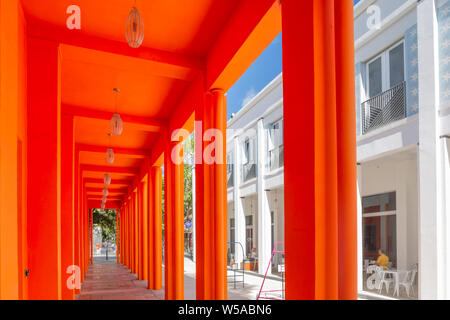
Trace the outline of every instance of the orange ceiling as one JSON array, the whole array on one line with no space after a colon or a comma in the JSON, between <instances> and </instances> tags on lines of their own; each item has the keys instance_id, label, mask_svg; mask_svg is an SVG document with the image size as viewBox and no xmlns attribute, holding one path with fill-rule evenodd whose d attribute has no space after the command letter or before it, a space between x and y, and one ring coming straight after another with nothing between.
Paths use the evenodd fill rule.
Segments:
<instances>
[{"instance_id":1,"label":"orange ceiling","mask_svg":"<svg viewBox=\"0 0 450 320\"><path fill-rule=\"evenodd\" d=\"M145 32L144 46L161 50L198 56L205 56L238 1L234 0L219 1L215 0L137 0L136 5L144 20ZM127 17L134 4L134 0L79 0L75 2L71 0L23 0L24 9L27 15L33 19L42 20L58 26L65 26L67 17L66 10L70 5L75 4L81 8L81 27L83 32L91 35L118 41L124 41L125 25Z\"/></svg>"},{"instance_id":2,"label":"orange ceiling","mask_svg":"<svg viewBox=\"0 0 450 320\"><path fill-rule=\"evenodd\" d=\"M118 113L136 117L167 121L190 84L199 72L197 61L204 62L217 38L240 0L137 0L137 7L143 18L145 26L145 37L141 49L131 49L131 56L120 55L125 50L114 47L124 44L127 49L125 37L125 23L129 12L134 4L134 0L79 0L75 2L71 0L22 0L23 6L29 27L46 32L36 35L42 38L51 33L49 40L61 41L61 99L63 112L66 105L74 108L100 111L112 116L115 111L113 87L121 90L118 100ZM126 122L121 136L113 136L110 140L107 135L110 131L109 121L75 114L75 142L79 144L150 150L160 133L156 130L152 132ZM81 30L70 31L66 28L67 8L74 3L81 8ZM104 152L81 151L79 160L81 165L107 166ZM140 168L145 159L125 154L116 154L114 167ZM156 61L137 58L132 55L142 49L161 50L163 57L169 57L167 61ZM110 173L112 179L132 181L133 175L120 173ZM103 179L104 172L94 172L90 171L83 174L85 178ZM95 46L95 39L105 40L108 45L113 44L105 51ZM69 41L74 33L80 42ZM186 61L192 61L195 66L183 65ZM89 39L85 46L82 39ZM97 182L88 186L100 186ZM181 65L175 65L180 61Z\"/></svg>"}]
</instances>

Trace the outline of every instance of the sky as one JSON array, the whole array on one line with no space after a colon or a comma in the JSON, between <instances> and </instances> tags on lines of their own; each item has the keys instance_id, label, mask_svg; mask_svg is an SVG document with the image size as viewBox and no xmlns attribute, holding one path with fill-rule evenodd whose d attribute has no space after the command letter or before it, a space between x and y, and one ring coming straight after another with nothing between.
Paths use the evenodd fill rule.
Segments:
<instances>
[{"instance_id":1,"label":"sky","mask_svg":"<svg viewBox=\"0 0 450 320\"><path fill-rule=\"evenodd\" d=\"M282 72L282 35L281 32L255 61L234 85L231 87L227 93L227 119L230 119L232 113L236 113L278 75ZM361 0L354 0L354 4L358 3Z\"/></svg>"},{"instance_id":2,"label":"sky","mask_svg":"<svg viewBox=\"0 0 450 320\"><path fill-rule=\"evenodd\" d=\"M227 93L227 119L230 119L231 113L236 113L249 101L278 75L282 72L282 35L280 33L248 69L229 90Z\"/></svg>"}]
</instances>

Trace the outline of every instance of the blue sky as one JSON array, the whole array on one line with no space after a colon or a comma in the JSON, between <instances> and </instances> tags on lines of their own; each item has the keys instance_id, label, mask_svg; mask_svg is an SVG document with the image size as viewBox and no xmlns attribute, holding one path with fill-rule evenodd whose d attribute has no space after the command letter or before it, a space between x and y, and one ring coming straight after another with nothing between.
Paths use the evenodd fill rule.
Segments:
<instances>
[{"instance_id":1,"label":"blue sky","mask_svg":"<svg viewBox=\"0 0 450 320\"><path fill-rule=\"evenodd\" d=\"M227 119L229 119L232 113L236 113L253 97L259 92L279 74L282 72L282 34L280 33L266 49L233 86L229 90L227 94ZM354 4L358 3L361 0L354 0Z\"/></svg>"},{"instance_id":2,"label":"blue sky","mask_svg":"<svg viewBox=\"0 0 450 320\"><path fill-rule=\"evenodd\" d=\"M281 32L266 49L233 86L229 90L227 94L227 119L229 119L232 113L236 113L253 97L260 91L278 75L282 72L282 37Z\"/></svg>"}]
</instances>

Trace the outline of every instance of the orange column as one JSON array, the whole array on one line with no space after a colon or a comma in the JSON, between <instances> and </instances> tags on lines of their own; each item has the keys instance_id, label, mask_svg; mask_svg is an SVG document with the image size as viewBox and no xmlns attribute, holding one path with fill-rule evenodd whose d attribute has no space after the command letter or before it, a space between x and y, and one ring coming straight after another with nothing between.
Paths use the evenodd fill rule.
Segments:
<instances>
[{"instance_id":1,"label":"orange column","mask_svg":"<svg viewBox=\"0 0 450 320\"><path fill-rule=\"evenodd\" d=\"M162 289L162 171L160 167L153 167L151 175L152 186L151 190L152 194L152 212L153 230L152 234L153 242L153 246L151 249L151 253L153 257L153 289L158 290Z\"/></svg>"},{"instance_id":2,"label":"orange column","mask_svg":"<svg viewBox=\"0 0 450 320\"><path fill-rule=\"evenodd\" d=\"M148 176L147 179L142 182L142 187L141 194L142 200L141 217L142 217L141 221L141 225L142 241L141 240L142 248L142 270L143 280L149 280L148 275L148 259L149 255L148 236Z\"/></svg>"},{"instance_id":3,"label":"orange column","mask_svg":"<svg viewBox=\"0 0 450 320\"><path fill-rule=\"evenodd\" d=\"M140 247L139 240L139 216L138 195L138 191L136 190L133 194L133 204L134 210L133 214L134 220L134 224L133 228L134 234L134 253L135 273L139 276L140 267L139 264L139 251Z\"/></svg>"},{"instance_id":4,"label":"orange column","mask_svg":"<svg viewBox=\"0 0 450 320\"><path fill-rule=\"evenodd\" d=\"M22 200L16 191L22 190L20 167L23 162L19 160L22 156L18 142L18 119L20 122L20 87L20 77L19 73L23 65L19 56L22 44L21 39L25 36L24 19L22 18L21 1L15 0L11 1L5 0L0 0L0 147L0 272L0 299L21 299L22 291L19 287L24 278L24 270L19 261L22 256L19 237L21 238L21 214ZM25 149L23 155L27 154Z\"/></svg>"},{"instance_id":5,"label":"orange column","mask_svg":"<svg viewBox=\"0 0 450 320\"><path fill-rule=\"evenodd\" d=\"M336 92L338 145L338 161L340 165L338 169L339 208L339 299L357 299L357 192L356 146L355 109L354 41L353 6L352 1L336 1L335 6L336 48L336 74L337 88Z\"/></svg>"},{"instance_id":6,"label":"orange column","mask_svg":"<svg viewBox=\"0 0 450 320\"><path fill-rule=\"evenodd\" d=\"M142 260L142 229L141 231L142 223L142 183L138 182L137 190L136 195L137 217L137 230L138 252L138 279L142 280L143 279L142 268L143 267Z\"/></svg>"},{"instance_id":7,"label":"orange column","mask_svg":"<svg viewBox=\"0 0 450 320\"><path fill-rule=\"evenodd\" d=\"M148 219L147 223L148 235L148 268L147 273L148 271L147 279L148 277L147 289L155 289L154 281L155 281L155 263L154 261L155 257L154 246L155 248L154 242L155 238L154 233L155 226L154 225L155 221L154 202L155 201L153 193L154 184L153 181L154 177L153 176L153 168L150 168L148 172L148 186L147 190L148 194Z\"/></svg>"},{"instance_id":8,"label":"orange column","mask_svg":"<svg viewBox=\"0 0 450 320\"><path fill-rule=\"evenodd\" d=\"M227 244L226 231L227 222L226 217L226 168L225 164L226 115L226 104L223 90L213 90L205 95L203 107L196 111L197 120L202 120L202 128L196 127L196 144L202 146L202 150L197 150L197 154L203 155L203 159L198 159L196 166L196 193L197 197L196 206L196 228L197 274L202 274L197 279L197 299L227 299L226 270L226 248ZM210 152L212 143L214 143L214 153ZM199 164L200 160L204 163Z\"/></svg>"},{"instance_id":9,"label":"orange column","mask_svg":"<svg viewBox=\"0 0 450 320\"><path fill-rule=\"evenodd\" d=\"M179 148L176 143L167 143L165 155L164 156L165 166L164 178L165 178L165 266L165 295L167 300L179 300L183 299L184 291L184 252L183 248L184 232L183 225L184 225L183 202L183 174L182 149L174 152L174 159L172 159L172 152L174 148Z\"/></svg>"},{"instance_id":10,"label":"orange column","mask_svg":"<svg viewBox=\"0 0 450 320\"><path fill-rule=\"evenodd\" d=\"M119 244L120 246L120 239L119 241L120 236L119 221L119 209L117 209L116 212L116 261L118 265L120 262L120 249Z\"/></svg>"},{"instance_id":11,"label":"orange column","mask_svg":"<svg viewBox=\"0 0 450 320\"><path fill-rule=\"evenodd\" d=\"M80 176L79 197L79 209L78 211L80 224L79 227L80 241L79 239L80 249L80 267L82 283L84 280L84 269L85 271L84 264L84 231L85 233L84 226L84 220L83 199L83 194L81 188L82 183L82 179Z\"/></svg>"},{"instance_id":12,"label":"orange column","mask_svg":"<svg viewBox=\"0 0 450 320\"><path fill-rule=\"evenodd\" d=\"M132 230L133 222L133 214L132 205L133 201L131 196L129 197L128 208L128 218L129 222L128 229L128 234L129 240L128 238L129 244L129 267L132 272L134 272L134 260L133 241L133 234Z\"/></svg>"},{"instance_id":13,"label":"orange column","mask_svg":"<svg viewBox=\"0 0 450 320\"><path fill-rule=\"evenodd\" d=\"M81 269L80 248L80 239L81 234L80 225L79 202L79 187L80 183L79 176L79 155L78 150L75 150L74 159L74 213L75 217L74 224L74 247L75 253L74 264ZM81 290L77 289L74 292L78 294Z\"/></svg>"},{"instance_id":14,"label":"orange column","mask_svg":"<svg viewBox=\"0 0 450 320\"><path fill-rule=\"evenodd\" d=\"M62 115L61 124L62 124L61 139L61 267L62 299L67 300L73 300L75 296L74 290L68 288L66 284L67 279L71 274L66 273L66 269L75 264L74 260L75 256L74 247L74 222L75 218L74 205L74 157L74 120L72 115Z\"/></svg>"},{"instance_id":15,"label":"orange column","mask_svg":"<svg viewBox=\"0 0 450 320\"><path fill-rule=\"evenodd\" d=\"M28 212L30 213L28 218L30 271L29 282L29 299L61 299L61 150L60 144L61 134L60 77L60 56L59 45L53 42L31 38L28 38L28 87Z\"/></svg>"},{"instance_id":16,"label":"orange column","mask_svg":"<svg viewBox=\"0 0 450 320\"><path fill-rule=\"evenodd\" d=\"M336 299L340 297L339 273L346 277L351 267L344 271L339 262L339 246L347 240L338 241L347 237L339 231L339 211L352 222L357 212L350 209L357 204L338 205L338 196L345 201L352 200L350 194L354 192L356 196L356 176L352 176L351 166L356 166L356 160L351 165L352 156L338 155L339 147L346 151L355 152L355 135L352 136L352 128L342 136L342 125L354 127L354 111L344 116L345 122L340 123L342 108L346 110L354 108L349 96L354 95L354 88L344 82L354 82L351 58L343 56L353 50L353 41L346 38L352 35L344 35L336 24L345 24L345 32L353 28L351 1L303 0L301 3L294 0L282 1L282 19L283 24L284 138L287 147L285 148L285 250L286 250L286 299ZM334 6L345 8L346 14L342 17ZM350 249L348 265L356 264ZM297 147L298 137L302 138L302 148ZM354 178L355 182L345 186L345 182ZM302 203L302 210L298 211L298 203ZM302 41L298 41L298 34L302 34ZM345 45L336 41L346 40ZM348 207L351 211L343 213ZM345 62L345 69L340 69Z\"/></svg>"},{"instance_id":17,"label":"orange column","mask_svg":"<svg viewBox=\"0 0 450 320\"><path fill-rule=\"evenodd\" d=\"M212 105L214 113L214 124L215 128L220 135L215 137L215 152L216 162L213 166L214 178L214 210L214 243L215 291L214 300L227 300L227 261L226 257L227 249L227 190L226 167L226 111L226 104L223 90L212 90Z\"/></svg>"},{"instance_id":18,"label":"orange column","mask_svg":"<svg viewBox=\"0 0 450 320\"><path fill-rule=\"evenodd\" d=\"M125 240L124 229L124 220L125 208L125 204L122 204L120 211L119 223L120 227L120 263L123 265L125 265L125 261L124 257L125 253L124 240Z\"/></svg>"},{"instance_id":19,"label":"orange column","mask_svg":"<svg viewBox=\"0 0 450 320\"><path fill-rule=\"evenodd\" d=\"M91 208L89 209L90 217L90 244L91 260L91 264L93 264L93 256L94 250L93 227L93 209Z\"/></svg>"},{"instance_id":20,"label":"orange column","mask_svg":"<svg viewBox=\"0 0 450 320\"><path fill-rule=\"evenodd\" d=\"M165 300L173 300L173 277L171 273L173 269L173 245L172 236L173 230L172 211L172 193L168 191L172 173L172 169L170 163L170 148L166 146L166 151L164 155L164 224L164 280L165 296Z\"/></svg>"},{"instance_id":21,"label":"orange column","mask_svg":"<svg viewBox=\"0 0 450 320\"><path fill-rule=\"evenodd\" d=\"M195 192L195 209L196 215L195 219L196 263L196 300L209 299L209 293L207 294L206 286L210 283L209 279L205 280L208 276L205 272L206 261L205 252L205 247L209 245L209 241L205 241L206 237L205 221L205 206L208 192L207 188L204 188L205 165L203 162L203 152L204 148L203 133L206 128L205 118L204 116L206 109L206 96L203 98L203 92L201 92L201 98L197 105L195 112L195 118L196 122L195 131L195 155L196 159L195 172L196 177Z\"/></svg>"}]
</instances>

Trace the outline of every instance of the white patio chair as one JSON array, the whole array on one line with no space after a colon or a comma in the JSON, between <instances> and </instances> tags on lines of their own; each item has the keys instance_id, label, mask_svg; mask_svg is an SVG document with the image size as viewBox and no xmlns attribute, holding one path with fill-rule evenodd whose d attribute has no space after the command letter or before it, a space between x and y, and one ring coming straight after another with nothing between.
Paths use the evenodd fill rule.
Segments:
<instances>
[{"instance_id":1,"label":"white patio chair","mask_svg":"<svg viewBox=\"0 0 450 320\"><path fill-rule=\"evenodd\" d=\"M398 288L404 287L408 297L410 296L410 292L414 293L414 283L417 270L414 268L404 272L403 272L398 275L399 279Z\"/></svg>"},{"instance_id":2,"label":"white patio chair","mask_svg":"<svg viewBox=\"0 0 450 320\"><path fill-rule=\"evenodd\" d=\"M384 283L386 289L386 293L389 294L389 291L390 285L394 283L394 279L391 277L387 278L386 275L386 274L382 268L381 269L383 270L379 271L380 273L380 278L379 293L381 293L383 286Z\"/></svg>"},{"instance_id":3,"label":"white patio chair","mask_svg":"<svg viewBox=\"0 0 450 320\"><path fill-rule=\"evenodd\" d=\"M367 288L371 290L376 290L381 288L382 267L375 265L370 265L367 269L368 277L366 281Z\"/></svg>"}]
</instances>

